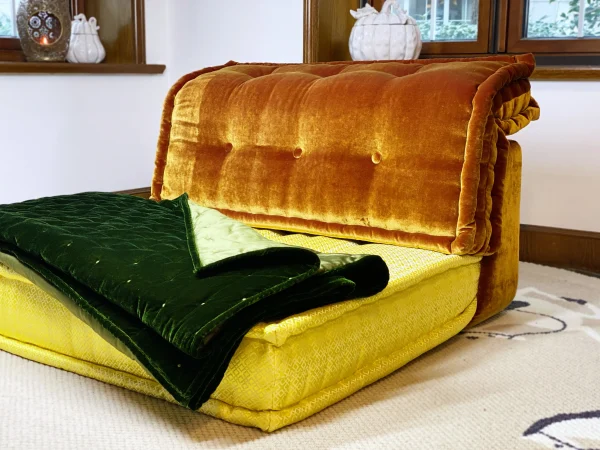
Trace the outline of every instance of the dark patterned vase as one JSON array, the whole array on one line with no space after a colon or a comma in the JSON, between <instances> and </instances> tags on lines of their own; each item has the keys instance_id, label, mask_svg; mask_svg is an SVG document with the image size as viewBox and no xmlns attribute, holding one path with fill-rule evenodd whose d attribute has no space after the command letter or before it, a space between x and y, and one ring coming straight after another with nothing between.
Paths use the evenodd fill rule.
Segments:
<instances>
[{"instance_id":1,"label":"dark patterned vase","mask_svg":"<svg viewBox=\"0 0 600 450\"><path fill-rule=\"evenodd\" d=\"M28 61L35 61L60 62L64 61L67 53L71 31L70 0L21 0L17 15L17 22L19 37L24 54Z\"/></svg>"}]
</instances>

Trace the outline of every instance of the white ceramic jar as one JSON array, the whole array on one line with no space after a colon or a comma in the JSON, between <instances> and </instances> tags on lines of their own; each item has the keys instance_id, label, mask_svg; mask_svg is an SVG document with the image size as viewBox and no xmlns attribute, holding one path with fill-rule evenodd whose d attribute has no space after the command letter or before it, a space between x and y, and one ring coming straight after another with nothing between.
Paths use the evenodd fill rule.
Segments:
<instances>
[{"instance_id":1,"label":"white ceramic jar","mask_svg":"<svg viewBox=\"0 0 600 450\"><path fill-rule=\"evenodd\" d=\"M99 38L98 31L100 27L97 24L96 18L92 17L88 21L83 13L76 16L72 22L70 43L67 55L67 60L72 63L100 63L106 56L105 50Z\"/></svg>"},{"instance_id":2,"label":"white ceramic jar","mask_svg":"<svg viewBox=\"0 0 600 450\"><path fill-rule=\"evenodd\" d=\"M369 5L354 11L350 11L351 15L357 20L351 32L349 43L350 53L353 60L405 60L418 58L422 47L421 35L416 21L400 8L397 0L386 0L379 14L376 9Z\"/></svg>"}]
</instances>

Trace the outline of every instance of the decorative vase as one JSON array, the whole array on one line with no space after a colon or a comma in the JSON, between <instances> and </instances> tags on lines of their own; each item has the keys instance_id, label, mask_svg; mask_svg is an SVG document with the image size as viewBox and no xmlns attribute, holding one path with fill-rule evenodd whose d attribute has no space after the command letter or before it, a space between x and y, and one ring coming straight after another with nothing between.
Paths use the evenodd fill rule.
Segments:
<instances>
[{"instance_id":1,"label":"decorative vase","mask_svg":"<svg viewBox=\"0 0 600 450\"><path fill-rule=\"evenodd\" d=\"M349 43L350 53L353 60L397 60L418 59L422 46L421 35L416 21L400 8L397 0L386 0L379 14L376 9L369 5L354 11L350 11L351 15L357 20L351 32Z\"/></svg>"},{"instance_id":2,"label":"decorative vase","mask_svg":"<svg viewBox=\"0 0 600 450\"><path fill-rule=\"evenodd\" d=\"M71 30L70 9L70 0L21 0L17 14L17 25L22 49L28 61L39 61L56 62L64 61L68 50L69 40Z\"/></svg>"},{"instance_id":3,"label":"decorative vase","mask_svg":"<svg viewBox=\"0 0 600 450\"><path fill-rule=\"evenodd\" d=\"M99 28L95 17L91 17L88 22L84 14L75 15L72 25L72 32L69 49L68 48L67 59L70 63L99 63L105 58L106 54L105 50L99 38L98 32Z\"/></svg>"}]
</instances>

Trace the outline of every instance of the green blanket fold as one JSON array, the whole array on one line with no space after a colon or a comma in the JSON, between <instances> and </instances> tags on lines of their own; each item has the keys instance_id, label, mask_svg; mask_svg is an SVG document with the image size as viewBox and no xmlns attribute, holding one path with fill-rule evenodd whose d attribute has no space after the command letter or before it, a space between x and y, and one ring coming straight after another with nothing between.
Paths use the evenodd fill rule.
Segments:
<instances>
[{"instance_id":1,"label":"green blanket fold","mask_svg":"<svg viewBox=\"0 0 600 450\"><path fill-rule=\"evenodd\" d=\"M385 263L377 256L363 255L319 254L307 249L285 245L266 239L254 230L219 213L189 201L186 195L159 203L130 196L104 193L85 193L76 195L53 197L0 206L0 261L7 265L16 260L64 294L58 299L114 346L135 359L183 405L196 410L207 400L219 384L232 357L243 337L255 324L278 319L326 304L375 294L387 285L389 274Z\"/></svg>"}]
</instances>

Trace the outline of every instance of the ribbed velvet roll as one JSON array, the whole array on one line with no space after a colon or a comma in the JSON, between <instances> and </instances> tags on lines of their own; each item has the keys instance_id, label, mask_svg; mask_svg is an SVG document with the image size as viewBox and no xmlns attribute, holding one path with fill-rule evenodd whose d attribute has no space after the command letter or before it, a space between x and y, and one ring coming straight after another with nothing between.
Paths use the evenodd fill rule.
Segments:
<instances>
[{"instance_id":1,"label":"ribbed velvet roll","mask_svg":"<svg viewBox=\"0 0 600 450\"><path fill-rule=\"evenodd\" d=\"M498 156L495 168L495 184L492 192L493 208L491 218L494 230L492 237L492 245L498 249L493 255L482 258L477 298L477 311L470 325L479 323L501 311L513 301L517 290L519 267L520 207L521 176L522 158L521 149L518 143L504 138L498 142Z\"/></svg>"}]
</instances>

